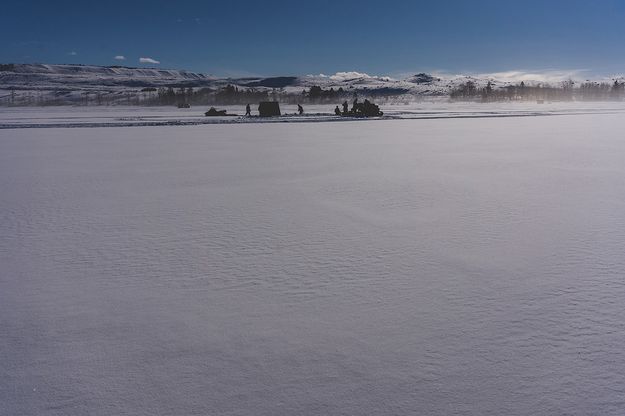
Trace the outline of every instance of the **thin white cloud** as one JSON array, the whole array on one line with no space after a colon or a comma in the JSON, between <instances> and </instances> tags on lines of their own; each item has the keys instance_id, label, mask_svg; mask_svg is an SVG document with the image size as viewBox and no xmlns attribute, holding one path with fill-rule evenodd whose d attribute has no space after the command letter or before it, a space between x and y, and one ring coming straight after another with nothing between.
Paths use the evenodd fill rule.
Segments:
<instances>
[{"instance_id":1,"label":"thin white cloud","mask_svg":"<svg viewBox=\"0 0 625 416\"><path fill-rule=\"evenodd\" d=\"M126 57L123 55L117 55L113 58L116 60L126 60Z\"/></svg>"},{"instance_id":2,"label":"thin white cloud","mask_svg":"<svg viewBox=\"0 0 625 416\"><path fill-rule=\"evenodd\" d=\"M72 52L68 52L68 55L72 56L76 56L77 54L77 52L75 51L70 51Z\"/></svg>"},{"instance_id":3,"label":"thin white cloud","mask_svg":"<svg viewBox=\"0 0 625 416\"><path fill-rule=\"evenodd\" d=\"M152 58L146 57L140 57L139 60L140 63L158 64L161 62Z\"/></svg>"}]
</instances>

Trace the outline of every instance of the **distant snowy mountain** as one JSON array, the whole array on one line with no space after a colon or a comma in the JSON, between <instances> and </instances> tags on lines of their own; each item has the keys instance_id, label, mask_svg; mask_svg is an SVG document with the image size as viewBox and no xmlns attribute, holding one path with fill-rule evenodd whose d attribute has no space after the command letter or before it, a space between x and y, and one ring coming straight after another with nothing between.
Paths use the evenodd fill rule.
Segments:
<instances>
[{"instance_id":1,"label":"distant snowy mountain","mask_svg":"<svg viewBox=\"0 0 625 416\"><path fill-rule=\"evenodd\" d=\"M0 83L3 88L12 87L18 88L29 87L35 89L55 89L59 88L80 89L100 89L104 87L134 88L141 87L153 87L183 84L202 85L212 83L216 79L203 74L180 70L170 70L146 68L131 68L116 66L109 67L85 65L12 64L0 66Z\"/></svg>"},{"instance_id":2,"label":"distant snowy mountain","mask_svg":"<svg viewBox=\"0 0 625 416\"><path fill-rule=\"evenodd\" d=\"M231 84L240 90L277 90L285 94L301 94L302 90L315 86L327 89L342 90L349 93L353 92L399 96L447 96L452 89L471 80L479 88L490 82L494 89L517 83L509 77L496 78L492 76L440 75L419 73L398 79L355 72L339 72L333 75L324 75L230 78L221 78L189 71L148 68L133 68L118 66L26 64L0 64L0 104L13 103L16 98L19 102L30 104L48 102L52 99L59 103L78 103L86 96L113 96L118 97L114 102L129 100L129 96L137 96L155 88L206 88L217 90ZM541 82L527 79L525 83L529 85Z\"/></svg>"},{"instance_id":3,"label":"distant snowy mountain","mask_svg":"<svg viewBox=\"0 0 625 416\"><path fill-rule=\"evenodd\" d=\"M220 78L190 71L147 68L134 68L113 66L26 64L10 64L0 66L0 84L2 89L31 90L129 90L150 87L192 87L196 88L207 87L217 88L229 84L242 88L262 88L292 90L299 91L314 85L329 88L357 89L361 90L386 88L401 89L413 94L438 95L447 94L450 87L465 81L464 77L454 77L445 79L422 73L400 80L387 77L372 76L356 72L340 72L333 75L310 75L299 77L294 76L272 77ZM480 84L488 81L475 79Z\"/></svg>"}]
</instances>

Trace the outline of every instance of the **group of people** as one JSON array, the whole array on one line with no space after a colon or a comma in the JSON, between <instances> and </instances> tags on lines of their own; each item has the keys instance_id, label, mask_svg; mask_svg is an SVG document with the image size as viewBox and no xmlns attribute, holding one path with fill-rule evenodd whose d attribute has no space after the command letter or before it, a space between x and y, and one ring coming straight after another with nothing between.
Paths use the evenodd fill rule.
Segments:
<instances>
[{"instance_id":1,"label":"group of people","mask_svg":"<svg viewBox=\"0 0 625 416\"><path fill-rule=\"evenodd\" d=\"M372 117L378 117L384 115L380 110L379 106L374 104L367 99L365 99L361 104L356 97L353 102L352 108L350 111L348 102L344 101L342 105L342 109L337 105L334 111L336 116ZM245 116L252 116L250 104L247 104ZM297 106L299 115L303 114L305 109L299 104Z\"/></svg>"},{"instance_id":2,"label":"group of people","mask_svg":"<svg viewBox=\"0 0 625 416\"><path fill-rule=\"evenodd\" d=\"M349 106L346 100L342 105L342 112L338 105L336 107L334 111L336 116L351 116L370 117L381 116L384 114L380 111L379 106L372 103L367 99L363 100L365 101L361 103L355 97L351 111L349 110Z\"/></svg>"}]
</instances>

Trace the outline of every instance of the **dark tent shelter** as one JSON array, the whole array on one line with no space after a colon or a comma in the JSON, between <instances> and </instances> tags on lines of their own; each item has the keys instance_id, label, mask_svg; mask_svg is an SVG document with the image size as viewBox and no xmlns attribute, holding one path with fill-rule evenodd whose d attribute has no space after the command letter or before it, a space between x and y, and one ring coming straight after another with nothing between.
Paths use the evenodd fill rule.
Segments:
<instances>
[{"instance_id":1,"label":"dark tent shelter","mask_svg":"<svg viewBox=\"0 0 625 416\"><path fill-rule=\"evenodd\" d=\"M265 117L280 116L281 114L280 108L278 102L260 102L258 109L260 117Z\"/></svg>"}]
</instances>

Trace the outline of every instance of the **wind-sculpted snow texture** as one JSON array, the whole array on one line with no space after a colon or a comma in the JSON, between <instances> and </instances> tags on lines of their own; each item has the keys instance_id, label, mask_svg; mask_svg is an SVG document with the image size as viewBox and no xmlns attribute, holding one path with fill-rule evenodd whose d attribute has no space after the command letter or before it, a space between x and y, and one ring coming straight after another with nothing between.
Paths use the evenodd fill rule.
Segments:
<instances>
[{"instance_id":1,"label":"wind-sculpted snow texture","mask_svg":"<svg viewBox=\"0 0 625 416\"><path fill-rule=\"evenodd\" d=\"M0 129L0 414L5 415L481 415L622 415L625 408L625 254L625 120L621 114L579 114L573 116L312 123L51 129Z\"/></svg>"}]
</instances>

